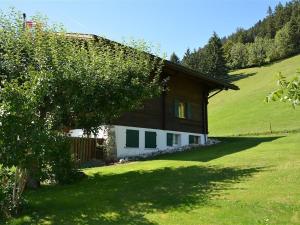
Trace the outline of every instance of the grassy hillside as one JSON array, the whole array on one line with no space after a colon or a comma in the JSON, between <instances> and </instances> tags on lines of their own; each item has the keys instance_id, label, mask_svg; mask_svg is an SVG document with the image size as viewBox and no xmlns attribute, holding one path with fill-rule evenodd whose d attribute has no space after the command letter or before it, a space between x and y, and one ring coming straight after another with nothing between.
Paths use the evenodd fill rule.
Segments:
<instances>
[{"instance_id":1,"label":"grassy hillside","mask_svg":"<svg viewBox=\"0 0 300 225\"><path fill-rule=\"evenodd\" d=\"M300 176L300 153L299 149L300 133L286 135L275 135L252 137L232 137L220 138L221 144L191 151L162 156L152 160L113 166L102 167L83 170L89 177L73 185L44 187L38 191L26 192L29 203L24 212L19 218L11 220L7 224L45 224L61 225L65 224L146 225L214 225L246 225L277 224L283 225L300 224Z\"/></svg>"},{"instance_id":2,"label":"grassy hillside","mask_svg":"<svg viewBox=\"0 0 300 225\"><path fill-rule=\"evenodd\" d=\"M209 129L210 135L223 135L242 134L262 132L266 132L270 131L270 122L273 131L278 131L298 129L300 128L300 108L294 110L290 105L279 102L269 103L265 103L264 99L266 95L276 88L277 73L282 72L284 76L289 77L295 74L300 67L300 55L266 66L239 70L232 73L232 76L239 76L242 78L234 83L240 87L240 91L224 91L210 99L209 108Z\"/></svg>"}]
</instances>

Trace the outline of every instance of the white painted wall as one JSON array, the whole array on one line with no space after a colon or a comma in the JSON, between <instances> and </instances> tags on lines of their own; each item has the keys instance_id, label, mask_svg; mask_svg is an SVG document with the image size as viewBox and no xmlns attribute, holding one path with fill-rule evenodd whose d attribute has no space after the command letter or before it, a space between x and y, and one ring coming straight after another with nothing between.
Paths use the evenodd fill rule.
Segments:
<instances>
[{"instance_id":1,"label":"white painted wall","mask_svg":"<svg viewBox=\"0 0 300 225\"><path fill-rule=\"evenodd\" d=\"M207 135L203 134L196 133L180 132L176 131L155 129L134 127L124 126L115 125L110 127L115 130L116 139L117 154L117 158L124 158L134 156L145 155L145 154L179 147L189 145L189 135L193 135L200 136L200 143L204 145L207 140ZM132 148L126 147L126 129L139 130L139 148ZM157 137L156 141L157 147L154 149L145 148L145 131L152 131L157 133ZM180 134L179 145L171 147L167 145L167 133ZM107 138L107 133L106 126L102 126L97 136L92 135L91 138ZM70 131L70 137L85 137L82 129L75 129Z\"/></svg>"},{"instance_id":2,"label":"white painted wall","mask_svg":"<svg viewBox=\"0 0 300 225\"><path fill-rule=\"evenodd\" d=\"M115 130L116 139L117 153L117 157L119 158L123 158L131 156L137 156L142 155L153 152L158 151L174 148L182 146L189 145L189 135L193 135L200 136L201 145L206 143L206 135L197 133L191 133L174 131L166 130L155 129L143 128L123 126L114 126ZM126 147L126 129L139 130L139 148L132 148ZM157 133L157 148L153 149L149 149L145 148L145 131L153 131ZM179 146L175 146L173 147L167 146L167 133L181 134L180 135Z\"/></svg>"}]
</instances>

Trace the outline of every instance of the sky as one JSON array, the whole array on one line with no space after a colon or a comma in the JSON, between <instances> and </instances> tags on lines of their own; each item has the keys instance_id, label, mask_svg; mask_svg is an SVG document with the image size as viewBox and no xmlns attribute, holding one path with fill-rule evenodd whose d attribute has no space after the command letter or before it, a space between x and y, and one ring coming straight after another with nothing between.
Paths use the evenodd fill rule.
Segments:
<instances>
[{"instance_id":1,"label":"sky","mask_svg":"<svg viewBox=\"0 0 300 225\"><path fill-rule=\"evenodd\" d=\"M14 7L19 10L26 13L28 18L38 13L47 16L50 22L62 23L69 32L76 32L94 34L102 36L112 40L120 42L131 39L142 39L151 44L159 48L162 53L166 53L168 57L174 51L181 59L187 48L193 49L204 46L214 31L221 37L229 35L235 31L238 27L248 28L255 24L259 19L263 19L266 15L267 10L270 5L273 9L279 2L279 0L59 0L0 0L0 9L5 11L10 7ZM287 0L281 0L283 4Z\"/></svg>"}]
</instances>

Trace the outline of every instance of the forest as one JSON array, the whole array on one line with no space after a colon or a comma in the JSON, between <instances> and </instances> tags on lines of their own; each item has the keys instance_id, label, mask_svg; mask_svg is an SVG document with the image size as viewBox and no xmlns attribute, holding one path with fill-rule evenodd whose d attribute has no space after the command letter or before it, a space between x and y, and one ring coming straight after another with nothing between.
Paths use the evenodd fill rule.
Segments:
<instances>
[{"instance_id":1,"label":"forest","mask_svg":"<svg viewBox=\"0 0 300 225\"><path fill-rule=\"evenodd\" d=\"M245 68L256 66L260 66L274 62L300 53L300 0L293 0L284 4L280 3L273 9L269 6L266 17L248 29L237 28L235 32L228 36L220 38L215 31L206 45L197 49L192 50L188 47L181 61L175 52L170 57L171 62L179 63L198 71L205 75L216 77L222 77L226 76L229 70Z\"/></svg>"}]
</instances>

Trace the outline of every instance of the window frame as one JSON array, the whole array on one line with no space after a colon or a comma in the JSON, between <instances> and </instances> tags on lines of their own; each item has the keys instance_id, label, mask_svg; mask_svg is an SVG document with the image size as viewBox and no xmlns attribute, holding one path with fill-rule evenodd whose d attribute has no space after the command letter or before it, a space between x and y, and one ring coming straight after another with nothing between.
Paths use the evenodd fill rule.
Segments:
<instances>
[{"instance_id":1,"label":"window frame","mask_svg":"<svg viewBox=\"0 0 300 225\"><path fill-rule=\"evenodd\" d=\"M189 142L190 146L192 144L200 144L201 140L199 135L189 135ZM197 140L197 143L194 141Z\"/></svg>"},{"instance_id":2,"label":"window frame","mask_svg":"<svg viewBox=\"0 0 300 225\"><path fill-rule=\"evenodd\" d=\"M174 110L174 115L176 118L183 119L187 119L191 120L193 119L192 108L192 103L188 101L184 101L177 98L175 98L174 101L174 107L173 112Z\"/></svg>"},{"instance_id":3,"label":"window frame","mask_svg":"<svg viewBox=\"0 0 300 225\"><path fill-rule=\"evenodd\" d=\"M166 137L167 139L167 147L173 147L180 146L180 142L181 142L180 140L181 134L176 133L172 133L168 132ZM172 142L171 146L170 144L170 139ZM170 135L172 135L171 139L170 136Z\"/></svg>"},{"instance_id":4,"label":"window frame","mask_svg":"<svg viewBox=\"0 0 300 225\"><path fill-rule=\"evenodd\" d=\"M133 129L126 129L125 145L126 148L139 148L139 136L140 138L139 130ZM137 135L137 138L135 142L131 142L133 141L129 139L129 135L131 132L131 135Z\"/></svg>"},{"instance_id":5,"label":"window frame","mask_svg":"<svg viewBox=\"0 0 300 225\"><path fill-rule=\"evenodd\" d=\"M153 131L145 131L145 139L144 141L146 150L147 149L156 149L157 147L157 132ZM147 142L147 136L149 138L154 138L150 136L153 135L155 136L155 144L151 146L148 145L147 147L147 143L149 144L149 142ZM151 139L150 140L150 145L151 143Z\"/></svg>"}]
</instances>

